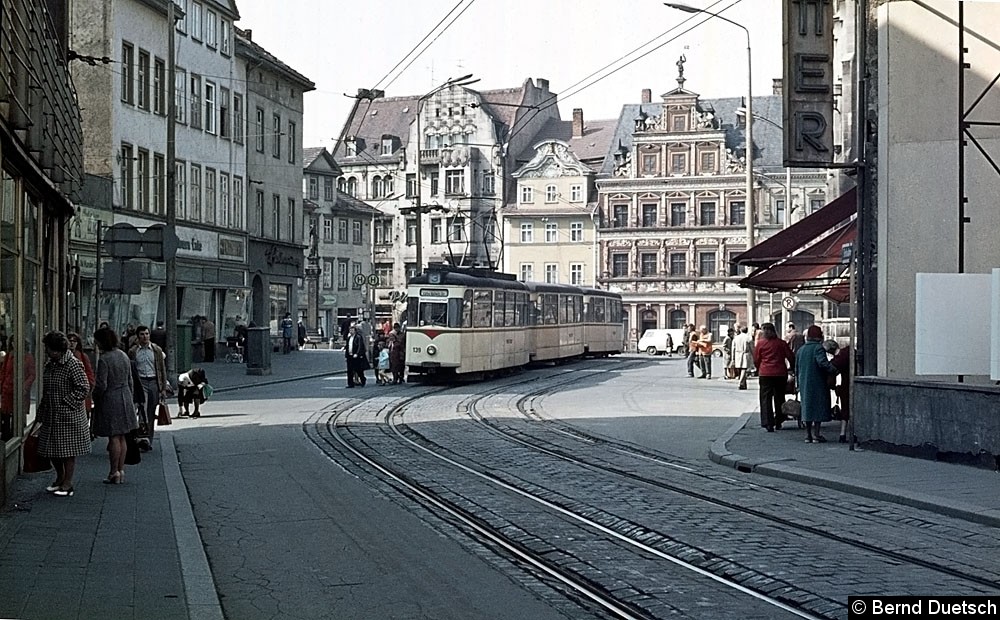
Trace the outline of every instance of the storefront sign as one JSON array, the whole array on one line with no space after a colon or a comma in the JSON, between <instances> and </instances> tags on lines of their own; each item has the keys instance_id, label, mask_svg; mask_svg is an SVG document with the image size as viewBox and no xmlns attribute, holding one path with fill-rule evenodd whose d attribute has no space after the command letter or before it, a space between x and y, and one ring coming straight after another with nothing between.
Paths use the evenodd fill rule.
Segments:
<instances>
[{"instance_id":1,"label":"storefront sign","mask_svg":"<svg viewBox=\"0 0 1000 620\"><path fill-rule=\"evenodd\" d=\"M219 246L219 252L218 256L219 260L238 261L242 262L246 260L246 243L245 239L240 237L229 235L220 234L218 238Z\"/></svg>"},{"instance_id":2,"label":"storefront sign","mask_svg":"<svg viewBox=\"0 0 1000 620\"><path fill-rule=\"evenodd\" d=\"M784 62L783 86L784 167L827 167L832 162L834 153L833 134L833 8L831 0L784 0L783 8Z\"/></svg>"},{"instance_id":3,"label":"storefront sign","mask_svg":"<svg viewBox=\"0 0 1000 620\"><path fill-rule=\"evenodd\" d=\"M296 254L274 245L270 245L265 252L265 259L269 266L280 265L284 265L293 266L301 270L303 263L303 257L301 253Z\"/></svg>"}]
</instances>

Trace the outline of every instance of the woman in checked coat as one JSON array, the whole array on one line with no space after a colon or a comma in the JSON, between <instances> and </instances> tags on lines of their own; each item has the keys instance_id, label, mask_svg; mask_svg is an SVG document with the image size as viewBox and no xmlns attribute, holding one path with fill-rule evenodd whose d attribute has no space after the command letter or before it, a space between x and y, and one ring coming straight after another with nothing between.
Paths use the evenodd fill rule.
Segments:
<instances>
[{"instance_id":1,"label":"woman in checked coat","mask_svg":"<svg viewBox=\"0 0 1000 620\"><path fill-rule=\"evenodd\" d=\"M90 392L90 384L83 367L70 350L69 340L62 332L52 331L43 337L47 358L43 373L43 388L37 411L37 418L40 424L38 455L52 459L56 472L56 480L46 490L60 497L73 496L73 480L76 456L90 453L91 445L88 418L84 406L85 400Z\"/></svg>"}]
</instances>

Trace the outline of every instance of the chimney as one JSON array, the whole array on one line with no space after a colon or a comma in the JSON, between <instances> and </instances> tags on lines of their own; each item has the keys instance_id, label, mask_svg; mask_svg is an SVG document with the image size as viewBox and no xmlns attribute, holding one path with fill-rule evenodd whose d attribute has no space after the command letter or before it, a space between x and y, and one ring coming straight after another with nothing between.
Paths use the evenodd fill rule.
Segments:
<instances>
[{"instance_id":1,"label":"chimney","mask_svg":"<svg viewBox=\"0 0 1000 620\"><path fill-rule=\"evenodd\" d=\"M584 125L583 112L582 108L573 108L572 133L572 138L579 138L583 137L584 129Z\"/></svg>"},{"instance_id":2,"label":"chimney","mask_svg":"<svg viewBox=\"0 0 1000 620\"><path fill-rule=\"evenodd\" d=\"M782 78L773 78L772 83L772 94L777 96L781 96L783 92L783 82Z\"/></svg>"},{"instance_id":3,"label":"chimney","mask_svg":"<svg viewBox=\"0 0 1000 620\"><path fill-rule=\"evenodd\" d=\"M540 90L548 91L549 87L549 80L544 78L536 78L537 86Z\"/></svg>"},{"instance_id":4,"label":"chimney","mask_svg":"<svg viewBox=\"0 0 1000 620\"><path fill-rule=\"evenodd\" d=\"M641 96L641 104L647 104L651 103L651 89L645 88L647 89L642 89Z\"/></svg>"},{"instance_id":5,"label":"chimney","mask_svg":"<svg viewBox=\"0 0 1000 620\"><path fill-rule=\"evenodd\" d=\"M247 29L243 30L243 34L244 38L248 41L252 41L252 37L253 33L252 29Z\"/></svg>"}]
</instances>

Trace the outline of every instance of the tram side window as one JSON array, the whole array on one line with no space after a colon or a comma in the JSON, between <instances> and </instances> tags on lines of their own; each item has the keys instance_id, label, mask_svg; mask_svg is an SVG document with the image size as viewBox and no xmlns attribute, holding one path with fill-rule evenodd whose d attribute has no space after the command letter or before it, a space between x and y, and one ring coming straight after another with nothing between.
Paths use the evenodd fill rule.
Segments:
<instances>
[{"instance_id":1,"label":"tram side window","mask_svg":"<svg viewBox=\"0 0 1000 620\"><path fill-rule=\"evenodd\" d=\"M462 307L462 319L461 326L464 328L472 328L473 289L471 289L465 289Z\"/></svg>"},{"instance_id":2,"label":"tram side window","mask_svg":"<svg viewBox=\"0 0 1000 620\"><path fill-rule=\"evenodd\" d=\"M583 322L584 318L583 311L583 297L579 295L572 296L573 301L574 319L574 323L579 323Z\"/></svg>"},{"instance_id":3,"label":"tram side window","mask_svg":"<svg viewBox=\"0 0 1000 620\"><path fill-rule=\"evenodd\" d=\"M418 325L418 321L419 297L408 297L407 302L407 325L414 326Z\"/></svg>"},{"instance_id":4,"label":"tram side window","mask_svg":"<svg viewBox=\"0 0 1000 620\"><path fill-rule=\"evenodd\" d=\"M605 306L605 298L592 298L590 302L593 313L592 320L598 323L604 323L606 319Z\"/></svg>"},{"instance_id":5,"label":"tram side window","mask_svg":"<svg viewBox=\"0 0 1000 620\"><path fill-rule=\"evenodd\" d=\"M447 301L434 301L436 302L421 301L419 307L419 320L418 325L448 326L448 305Z\"/></svg>"},{"instance_id":6,"label":"tram side window","mask_svg":"<svg viewBox=\"0 0 1000 620\"><path fill-rule=\"evenodd\" d=\"M559 324L566 324L571 322L572 314L572 297L565 295L560 295L559 298L560 302L559 307Z\"/></svg>"},{"instance_id":7,"label":"tram side window","mask_svg":"<svg viewBox=\"0 0 1000 620\"><path fill-rule=\"evenodd\" d=\"M519 326L524 326L528 324L528 298L526 294L522 293L515 293L514 318L514 325Z\"/></svg>"},{"instance_id":8,"label":"tram side window","mask_svg":"<svg viewBox=\"0 0 1000 620\"><path fill-rule=\"evenodd\" d=\"M541 324L550 325L558 324L559 320L559 298L558 294L541 294Z\"/></svg>"},{"instance_id":9,"label":"tram side window","mask_svg":"<svg viewBox=\"0 0 1000 620\"><path fill-rule=\"evenodd\" d=\"M463 315L465 305L463 299L459 298L448 298L448 327L453 328L457 328L462 325Z\"/></svg>"},{"instance_id":10,"label":"tram side window","mask_svg":"<svg viewBox=\"0 0 1000 620\"><path fill-rule=\"evenodd\" d=\"M518 301L518 294L514 292L508 291L506 294L506 300L504 308L504 327L511 327L516 326L516 309Z\"/></svg>"},{"instance_id":11,"label":"tram side window","mask_svg":"<svg viewBox=\"0 0 1000 620\"><path fill-rule=\"evenodd\" d=\"M492 324L492 317L493 291L489 290L477 290L474 292L473 313L473 327L490 327Z\"/></svg>"},{"instance_id":12,"label":"tram side window","mask_svg":"<svg viewBox=\"0 0 1000 620\"><path fill-rule=\"evenodd\" d=\"M502 290L494 291L493 312L493 327L503 327L504 308L506 292Z\"/></svg>"}]
</instances>

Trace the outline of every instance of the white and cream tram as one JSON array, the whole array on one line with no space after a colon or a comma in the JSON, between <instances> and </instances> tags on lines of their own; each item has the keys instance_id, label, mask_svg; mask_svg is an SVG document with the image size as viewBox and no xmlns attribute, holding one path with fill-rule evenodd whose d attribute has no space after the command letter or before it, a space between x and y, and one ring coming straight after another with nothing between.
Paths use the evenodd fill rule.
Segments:
<instances>
[{"instance_id":1,"label":"white and cream tram","mask_svg":"<svg viewBox=\"0 0 1000 620\"><path fill-rule=\"evenodd\" d=\"M614 293L564 285L520 282L513 275L484 270L431 265L426 272L409 280L406 325L406 362L411 378L426 375L488 376L499 371L521 367L536 361L554 361L580 357L589 351L596 355L620 352L622 339L621 297ZM588 320L587 298L593 306L594 320Z\"/></svg>"}]
</instances>

